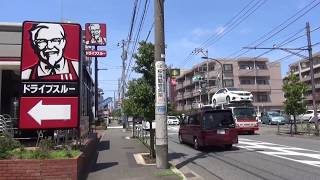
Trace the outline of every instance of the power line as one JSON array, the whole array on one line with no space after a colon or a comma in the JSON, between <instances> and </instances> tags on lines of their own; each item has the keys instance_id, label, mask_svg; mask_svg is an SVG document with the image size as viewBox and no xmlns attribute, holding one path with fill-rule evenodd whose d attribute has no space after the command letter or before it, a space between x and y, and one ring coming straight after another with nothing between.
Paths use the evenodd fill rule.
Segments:
<instances>
[{"instance_id":1,"label":"power line","mask_svg":"<svg viewBox=\"0 0 320 180\"><path fill-rule=\"evenodd\" d=\"M251 4L255 2L254 0L252 1L251 1L233 17L226 23L223 27L222 33L216 33L210 37L205 42L200 45L200 48L203 48L208 47L215 43L223 37L228 33L230 32L251 15L258 9L266 2L266 0L260 1L256 1L257 2L255 4L251 6ZM183 64L183 66L191 59L194 54L192 51L187 57L181 64Z\"/></svg>"},{"instance_id":2,"label":"power line","mask_svg":"<svg viewBox=\"0 0 320 180\"><path fill-rule=\"evenodd\" d=\"M239 18L239 21L238 22L234 22L227 31L223 31L220 35L221 36L219 36L210 43L209 43L205 46L203 47L208 47L212 45L218 41L222 38L227 34L233 30L240 24L250 16L263 5L266 1L266 0L264 1L260 1L258 2L243 14L244 17Z\"/></svg>"},{"instance_id":3,"label":"power line","mask_svg":"<svg viewBox=\"0 0 320 180\"><path fill-rule=\"evenodd\" d=\"M307 13L320 4L320 2L319 2L308 9L307 8L317 1L318 0L315 0L313 1L304 7L296 13L287 19L279 25L274 28L270 31L265 34L253 42L245 46L252 46L256 47L262 44L276 35L281 32L288 27L301 18ZM251 50L247 50L244 52L234 58L236 58L241 56L245 54ZM233 56L232 55L240 53L240 52L244 50L242 49L234 53L233 53L227 57ZM280 30L276 31L276 30L281 27L282 27ZM297 17L296 19L295 17L298 15L300 16ZM304 13L303 11L306 9L307 9ZM303 12L301 15L299 15L301 12ZM258 43L257 45L253 45L256 43ZM286 25L283 27L281 26ZM258 41L263 40L260 42ZM290 21L292 19L294 20ZM274 32L275 31L277 32ZM267 39L264 39L265 38Z\"/></svg>"},{"instance_id":4,"label":"power line","mask_svg":"<svg viewBox=\"0 0 320 180\"><path fill-rule=\"evenodd\" d=\"M141 17L138 30L135 37L134 44L132 48L131 55L129 62L129 64L126 71L126 81L130 78L132 70L131 69L129 76L128 73L131 68L131 65L133 57L134 53L135 55L136 47L140 39L140 34L142 30L142 29L145 19L149 6L150 2L149 0L145 0L145 2L143 12L141 16Z\"/></svg>"}]
</instances>

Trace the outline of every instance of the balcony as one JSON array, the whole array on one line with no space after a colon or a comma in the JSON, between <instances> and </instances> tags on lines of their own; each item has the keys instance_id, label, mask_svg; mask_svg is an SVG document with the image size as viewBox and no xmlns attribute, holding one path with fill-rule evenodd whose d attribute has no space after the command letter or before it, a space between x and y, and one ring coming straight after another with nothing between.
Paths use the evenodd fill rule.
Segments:
<instances>
[{"instance_id":1,"label":"balcony","mask_svg":"<svg viewBox=\"0 0 320 180\"><path fill-rule=\"evenodd\" d=\"M183 87L190 86L192 84L192 80L190 79L188 79L183 82Z\"/></svg>"},{"instance_id":2,"label":"balcony","mask_svg":"<svg viewBox=\"0 0 320 180\"><path fill-rule=\"evenodd\" d=\"M178 101L183 99L183 94L178 94L176 98Z\"/></svg>"},{"instance_id":3,"label":"balcony","mask_svg":"<svg viewBox=\"0 0 320 180\"><path fill-rule=\"evenodd\" d=\"M183 107L184 110L188 110L192 109L192 106L190 105L184 105L184 109Z\"/></svg>"},{"instance_id":4,"label":"balcony","mask_svg":"<svg viewBox=\"0 0 320 180\"><path fill-rule=\"evenodd\" d=\"M200 94L199 90L195 89L197 90L193 90L192 94L194 95L192 96L199 96Z\"/></svg>"},{"instance_id":5,"label":"balcony","mask_svg":"<svg viewBox=\"0 0 320 180\"><path fill-rule=\"evenodd\" d=\"M176 86L176 90L181 89L183 88L183 84L182 83L178 83Z\"/></svg>"},{"instance_id":6,"label":"balcony","mask_svg":"<svg viewBox=\"0 0 320 180\"><path fill-rule=\"evenodd\" d=\"M252 69L239 69L239 76L270 76L270 73L268 69L260 69L256 70Z\"/></svg>"},{"instance_id":7,"label":"balcony","mask_svg":"<svg viewBox=\"0 0 320 180\"><path fill-rule=\"evenodd\" d=\"M271 86L267 84L249 84L247 85L240 85L239 87L240 89L252 92L261 91L271 91Z\"/></svg>"},{"instance_id":8,"label":"balcony","mask_svg":"<svg viewBox=\"0 0 320 180\"><path fill-rule=\"evenodd\" d=\"M183 106L177 106L176 109L178 111L183 111Z\"/></svg>"},{"instance_id":9,"label":"balcony","mask_svg":"<svg viewBox=\"0 0 320 180\"><path fill-rule=\"evenodd\" d=\"M188 91L184 93L183 97L186 98L191 98L192 96L192 92L190 91Z\"/></svg>"}]
</instances>

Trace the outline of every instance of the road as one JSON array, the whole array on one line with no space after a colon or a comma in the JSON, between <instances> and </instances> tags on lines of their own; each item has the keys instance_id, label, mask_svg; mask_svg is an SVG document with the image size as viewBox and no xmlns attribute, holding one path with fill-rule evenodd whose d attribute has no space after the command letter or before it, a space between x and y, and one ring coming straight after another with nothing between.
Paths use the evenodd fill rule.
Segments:
<instances>
[{"instance_id":1,"label":"road","mask_svg":"<svg viewBox=\"0 0 320 180\"><path fill-rule=\"evenodd\" d=\"M239 135L239 144L235 145L231 150L227 151L221 148L207 148L201 151L194 150L190 145L180 144L177 135L179 126L168 126L169 150L169 157L174 163L179 168L185 173L188 179L208 179L212 180L216 179L235 180L254 180L258 179L269 180L310 180L315 180L320 178L320 146L319 139L304 138L275 135L275 127L265 126L254 135Z\"/></svg>"}]
</instances>

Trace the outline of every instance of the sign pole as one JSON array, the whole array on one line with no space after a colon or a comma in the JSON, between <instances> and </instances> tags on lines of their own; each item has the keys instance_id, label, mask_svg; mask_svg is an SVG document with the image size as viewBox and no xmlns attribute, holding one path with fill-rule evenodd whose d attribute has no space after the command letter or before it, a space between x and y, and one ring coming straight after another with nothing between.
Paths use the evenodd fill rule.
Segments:
<instances>
[{"instance_id":1,"label":"sign pole","mask_svg":"<svg viewBox=\"0 0 320 180\"><path fill-rule=\"evenodd\" d=\"M95 57L95 117L98 118L98 64L97 57ZM97 46L95 46L95 51L97 51Z\"/></svg>"}]
</instances>

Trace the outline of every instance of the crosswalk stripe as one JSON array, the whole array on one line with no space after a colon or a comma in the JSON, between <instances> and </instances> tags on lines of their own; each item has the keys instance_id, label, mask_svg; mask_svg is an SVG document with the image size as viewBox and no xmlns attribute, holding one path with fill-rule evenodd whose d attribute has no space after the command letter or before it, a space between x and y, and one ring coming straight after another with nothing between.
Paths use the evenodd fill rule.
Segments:
<instances>
[{"instance_id":1,"label":"crosswalk stripe","mask_svg":"<svg viewBox=\"0 0 320 180\"><path fill-rule=\"evenodd\" d=\"M302 148L292 147L283 145L260 141L251 140L249 139L239 138L239 144L235 146L243 149L252 150L258 149L264 151L255 151L255 152L267 155L276 157L293 161L317 167L320 167L320 152L318 151L311 150ZM316 159L314 160L301 160L301 157L311 159ZM300 157L300 159L296 158Z\"/></svg>"}]
</instances>

